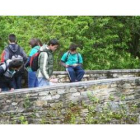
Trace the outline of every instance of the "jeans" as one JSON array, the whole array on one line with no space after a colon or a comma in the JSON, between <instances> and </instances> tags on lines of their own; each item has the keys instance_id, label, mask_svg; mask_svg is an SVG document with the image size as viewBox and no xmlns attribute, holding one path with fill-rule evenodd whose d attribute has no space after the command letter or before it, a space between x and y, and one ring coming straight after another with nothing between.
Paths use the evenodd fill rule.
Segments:
<instances>
[{"instance_id":1,"label":"jeans","mask_svg":"<svg viewBox=\"0 0 140 140\"><path fill-rule=\"evenodd\" d=\"M70 82L82 81L81 80L83 77L85 73L83 69L79 66L73 67L74 66L69 66L71 67L66 68L66 70L68 73L70 80Z\"/></svg>"},{"instance_id":2,"label":"jeans","mask_svg":"<svg viewBox=\"0 0 140 140\"><path fill-rule=\"evenodd\" d=\"M38 87L38 80L36 74L36 72L30 71L28 73L28 87L30 88L34 87Z\"/></svg>"},{"instance_id":3,"label":"jeans","mask_svg":"<svg viewBox=\"0 0 140 140\"><path fill-rule=\"evenodd\" d=\"M42 77L40 78L38 78L38 86L40 87L52 85L51 82L50 82L46 79Z\"/></svg>"}]
</instances>

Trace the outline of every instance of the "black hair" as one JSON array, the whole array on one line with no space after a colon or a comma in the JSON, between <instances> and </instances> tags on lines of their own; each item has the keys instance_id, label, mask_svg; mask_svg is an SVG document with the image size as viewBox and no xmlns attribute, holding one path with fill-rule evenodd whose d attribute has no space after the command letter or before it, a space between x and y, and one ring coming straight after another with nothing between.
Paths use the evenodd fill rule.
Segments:
<instances>
[{"instance_id":1,"label":"black hair","mask_svg":"<svg viewBox=\"0 0 140 140\"><path fill-rule=\"evenodd\" d=\"M39 46L43 46L43 44L40 39L37 39L37 42Z\"/></svg>"},{"instance_id":2,"label":"black hair","mask_svg":"<svg viewBox=\"0 0 140 140\"><path fill-rule=\"evenodd\" d=\"M69 50L74 51L77 49L78 45L74 43L71 43L69 49Z\"/></svg>"},{"instance_id":3,"label":"black hair","mask_svg":"<svg viewBox=\"0 0 140 140\"><path fill-rule=\"evenodd\" d=\"M51 39L48 44L48 47L50 45L54 46L55 45L59 45L59 41L56 39Z\"/></svg>"},{"instance_id":4,"label":"black hair","mask_svg":"<svg viewBox=\"0 0 140 140\"><path fill-rule=\"evenodd\" d=\"M36 46L38 46L38 40L34 38L33 38L29 41L29 45L30 44L32 48Z\"/></svg>"},{"instance_id":5,"label":"black hair","mask_svg":"<svg viewBox=\"0 0 140 140\"><path fill-rule=\"evenodd\" d=\"M10 42L14 42L15 44L16 40L16 36L14 34L10 34L8 38Z\"/></svg>"},{"instance_id":6,"label":"black hair","mask_svg":"<svg viewBox=\"0 0 140 140\"><path fill-rule=\"evenodd\" d=\"M9 64L9 69L14 68L19 68L23 65L23 61L19 59L14 59L16 60L12 60Z\"/></svg>"}]
</instances>

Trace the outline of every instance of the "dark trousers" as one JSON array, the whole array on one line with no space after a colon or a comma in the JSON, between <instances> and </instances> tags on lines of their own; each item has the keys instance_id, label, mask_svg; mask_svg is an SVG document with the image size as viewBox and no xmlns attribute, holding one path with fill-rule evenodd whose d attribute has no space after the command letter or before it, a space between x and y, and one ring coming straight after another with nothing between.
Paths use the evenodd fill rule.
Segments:
<instances>
[{"instance_id":1,"label":"dark trousers","mask_svg":"<svg viewBox=\"0 0 140 140\"><path fill-rule=\"evenodd\" d=\"M73 67L74 66L69 66L71 67L66 68L66 70L68 73L70 80L70 82L82 81L81 80L83 77L85 73L83 69L79 66Z\"/></svg>"},{"instance_id":2,"label":"dark trousers","mask_svg":"<svg viewBox=\"0 0 140 140\"><path fill-rule=\"evenodd\" d=\"M20 75L16 75L13 79L13 83L14 89L18 89L22 88L22 74Z\"/></svg>"},{"instance_id":3,"label":"dark trousers","mask_svg":"<svg viewBox=\"0 0 140 140\"><path fill-rule=\"evenodd\" d=\"M2 76L1 78L0 76L0 87L2 90L3 91L9 91L12 87L13 89L13 79L5 77L6 76Z\"/></svg>"}]
</instances>

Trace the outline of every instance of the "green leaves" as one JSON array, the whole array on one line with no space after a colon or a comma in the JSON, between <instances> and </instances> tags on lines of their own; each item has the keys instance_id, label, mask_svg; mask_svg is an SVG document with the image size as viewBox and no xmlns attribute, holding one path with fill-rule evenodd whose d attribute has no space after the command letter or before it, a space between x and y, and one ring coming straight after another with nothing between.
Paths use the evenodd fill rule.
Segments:
<instances>
[{"instance_id":1,"label":"green leaves","mask_svg":"<svg viewBox=\"0 0 140 140\"><path fill-rule=\"evenodd\" d=\"M37 38L41 39L43 43L47 44L49 40L53 38L57 38L60 42L60 46L54 56L55 61L54 62L54 70L62 70L58 63L62 57L63 53L67 51L71 42L77 43L79 46L78 51L82 54L84 61L84 69L108 69L123 68L121 69L130 68L139 68L140 48L140 16L127 17L115 16L117 17L101 16L1 16L0 19L0 54L8 42L8 34L12 33L16 34L19 45L23 47L27 54L29 54L30 48L28 43L31 38Z\"/></svg>"}]
</instances>

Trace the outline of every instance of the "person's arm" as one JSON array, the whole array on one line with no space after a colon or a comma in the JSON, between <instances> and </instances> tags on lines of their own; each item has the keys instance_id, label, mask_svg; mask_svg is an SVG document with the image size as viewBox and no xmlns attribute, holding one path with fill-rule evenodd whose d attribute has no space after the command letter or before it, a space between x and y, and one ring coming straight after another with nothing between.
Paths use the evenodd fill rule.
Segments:
<instances>
[{"instance_id":1,"label":"person's arm","mask_svg":"<svg viewBox=\"0 0 140 140\"><path fill-rule=\"evenodd\" d=\"M30 66L30 62L31 56L29 56L25 64L25 68L26 67Z\"/></svg>"},{"instance_id":2,"label":"person's arm","mask_svg":"<svg viewBox=\"0 0 140 140\"><path fill-rule=\"evenodd\" d=\"M0 76L2 76L4 72L4 70L0 65Z\"/></svg>"},{"instance_id":3,"label":"person's arm","mask_svg":"<svg viewBox=\"0 0 140 140\"><path fill-rule=\"evenodd\" d=\"M9 50L6 48L7 49L3 50L1 58L1 62L3 62L9 59Z\"/></svg>"},{"instance_id":4,"label":"person's arm","mask_svg":"<svg viewBox=\"0 0 140 140\"><path fill-rule=\"evenodd\" d=\"M8 85L9 84L10 91L13 91L14 89L13 78L10 80L9 81Z\"/></svg>"},{"instance_id":5,"label":"person's arm","mask_svg":"<svg viewBox=\"0 0 140 140\"><path fill-rule=\"evenodd\" d=\"M64 62L61 60L60 64L63 66L67 68L68 67L70 66L68 65Z\"/></svg>"},{"instance_id":6,"label":"person's arm","mask_svg":"<svg viewBox=\"0 0 140 140\"><path fill-rule=\"evenodd\" d=\"M64 53L61 59L60 64L63 66L67 68L68 67L70 66L66 64L67 53Z\"/></svg>"},{"instance_id":7,"label":"person's arm","mask_svg":"<svg viewBox=\"0 0 140 140\"><path fill-rule=\"evenodd\" d=\"M25 64L26 63L28 58L25 52L21 46L20 49L20 50L23 56L23 60Z\"/></svg>"},{"instance_id":8,"label":"person's arm","mask_svg":"<svg viewBox=\"0 0 140 140\"><path fill-rule=\"evenodd\" d=\"M45 79L50 80L50 78L48 72L47 65L48 67L48 54L45 52L41 52L39 56L39 61L38 59L39 63L39 68L42 74Z\"/></svg>"},{"instance_id":9,"label":"person's arm","mask_svg":"<svg viewBox=\"0 0 140 140\"><path fill-rule=\"evenodd\" d=\"M6 69L6 65L3 63L0 67L0 75L1 77L4 73Z\"/></svg>"},{"instance_id":10,"label":"person's arm","mask_svg":"<svg viewBox=\"0 0 140 140\"><path fill-rule=\"evenodd\" d=\"M4 58L5 52L4 49L1 55L1 62L4 62Z\"/></svg>"}]
</instances>

